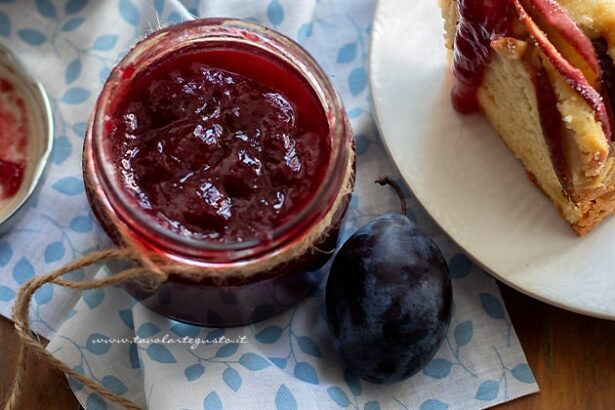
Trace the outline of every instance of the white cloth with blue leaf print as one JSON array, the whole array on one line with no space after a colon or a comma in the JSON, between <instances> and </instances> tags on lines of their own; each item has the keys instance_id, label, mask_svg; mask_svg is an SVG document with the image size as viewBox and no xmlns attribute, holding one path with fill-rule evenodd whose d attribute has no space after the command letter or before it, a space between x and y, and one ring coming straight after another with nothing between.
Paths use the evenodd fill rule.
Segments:
<instances>
[{"instance_id":1,"label":"white cloth with blue leaf print","mask_svg":"<svg viewBox=\"0 0 615 410\"><path fill-rule=\"evenodd\" d=\"M380 386L363 382L347 373L330 344L327 328L322 318L322 291L279 317L251 326L226 330L198 328L173 322L142 307L118 287L87 291L80 296L71 291L48 286L36 293L30 320L38 333L52 339L48 349L75 369L101 382L110 390L153 409L337 409L479 409L534 392L538 389L507 315L495 282L472 264L424 212L407 191L414 219L437 241L449 261L454 287L455 308L448 337L432 362L417 375L400 385ZM49 90L56 122L53 162L43 188L20 224L0 241L0 313L9 317L18 287L38 273L45 272L110 245L92 215L85 196L81 172L81 151L85 125L102 83L115 62L140 36L158 26L198 16L230 16L258 21L291 36L310 50L329 74L343 97L356 134L358 161L358 182L344 235L379 214L398 209L398 201L392 192L371 182L382 173L400 178L385 154L370 106L367 66L370 27L375 0L191 0L0 0L0 41L15 51ZM247 344L202 345L193 350L184 344L96 344L98 338L131 338L136 334L142 337L185 336L206 338L247 336ZM73 391L88 410L115 407L71 380ZM108 268L72 272L72 279L108 275Z\"/></svg>"}]
</instances>

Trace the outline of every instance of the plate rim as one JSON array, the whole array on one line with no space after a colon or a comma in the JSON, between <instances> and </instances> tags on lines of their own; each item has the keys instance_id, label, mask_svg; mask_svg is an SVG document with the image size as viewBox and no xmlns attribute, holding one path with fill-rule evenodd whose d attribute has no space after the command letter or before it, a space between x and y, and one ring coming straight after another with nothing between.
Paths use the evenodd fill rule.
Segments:
<instances>
[{"instance_id":1,"label":"plate rim","mask_svg":"<svg viewBox=\"0 0 615 410\"><path fill-rule=\"evenodd\" d=\"M375 28L382 15L382 10L386 4L394 0L378 0L375 9L372 21L372 35L370 36L368 54L368 69L369 89L371 97L375 123L380 134L383 146L394 167L410 189L413 195L434 222L459 249L472 260L472 262L489 275L502 282L506 285L534 299L552 306L578 314L605 320L615 321L615 311L612 315L604 312L599 312L573 305L566 304L560 300L547 297L513 282L499 274L495 269L488 266L479 260L479 258L460 244L458 240L446 230L434 216L429 207L425 205L425 201L416 193L412 190L412 186L401 171L389 146L380 113L379 103L375 96L375 87L374 85L376 76L374 66L375 62L374 51L376 47L377 37ZM386 25L380 25L379 26L386 27Z\"/></svg>"}]
</instances>

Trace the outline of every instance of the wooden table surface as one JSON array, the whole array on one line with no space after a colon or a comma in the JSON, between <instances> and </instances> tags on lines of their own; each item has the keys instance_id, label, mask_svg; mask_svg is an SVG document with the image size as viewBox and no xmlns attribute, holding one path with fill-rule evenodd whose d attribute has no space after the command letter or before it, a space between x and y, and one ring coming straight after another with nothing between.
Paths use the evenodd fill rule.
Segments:
<instances>
[{"instance_id":1,"label":"wooden table surface","mask_svg":"<svg viewBox=\"0 0 615 410\"><path fill-rule=\"evenodd\" d=\"M513 323L530 365L541 388L541 392L498 406L497 410L570 409L615 409L615 322L606 321L577 315L536 301L505 286L500 286ZM81 408L69 389L63 375L32 358L27 375L28 385L24 396L23 409L69 410ZM0 317L0 396L3 400L13 377L13 368L15 360L15 334L10 321Z\"/></svg>"}]
</instances>

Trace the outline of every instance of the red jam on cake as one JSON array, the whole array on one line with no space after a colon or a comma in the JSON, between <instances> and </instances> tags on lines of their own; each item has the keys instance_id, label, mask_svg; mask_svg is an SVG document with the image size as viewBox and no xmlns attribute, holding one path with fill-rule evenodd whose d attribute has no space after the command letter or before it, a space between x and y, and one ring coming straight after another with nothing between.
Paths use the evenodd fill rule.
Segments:
<instances>
[{"instance_id":1,"label":"red jam on cake","mask_svg":"<svg viewBox=\"0 0 615 410\"><path fill-rule=\"evenodd\" d=\"M22 185L24 176L27 154L28 136L28 119L23 99L19 95L12 84L6 80L0 77L0 204L16 195Z\"/></svg>"},{"instance_id":2,"label":"red jam on cake","mask_svg":"<svg viewBox=\"0 0 615 410\"><path fill-rule=\"evenodd\" d=\"M462 17L457 28L457 33L454 40L454 73L456 81L452 94L452 99L454 106L459 112L468 113L478 111L477 91L483 82L485 71L491 60L491 42L496 39L500 39L509 35L513 28L514 14L514 7L506 2L490 0L466 0L458 2L459 12Z\"/></svg>"},{"instance_id":3,"label":"red jam on cake","mask_svg":"<svg viewBox=\"0 0 615 410\"><path fill-rule=\"evenodd\" d=\"M520 160L531 178L548 196L562 215L580 236L586 233L615 211L615 152L612 133L615 128L615 0L441 0L445 23L446 41L454 56L453 70L456 81L452 91L453 106L461 113L483 112L506 144Z\"/></svg>"},{"instance_id":4,"label":"red jam on cake","mask_svg":"<svg viewBox=\"0 0 615 410\"><path fill-rule=\"evenodd\" d=\"M310 200L321 183L330 158L330 145L327 118L315 93L291 68L266 56L240 49L216 48L205 50L185 50L167 57L138 76L125 91L125 96L106 125L123 182L143 210L157 218L167 229L195 238L229 243L240 242L263 235L292 218Z\"/></svg>"}]
</instances>

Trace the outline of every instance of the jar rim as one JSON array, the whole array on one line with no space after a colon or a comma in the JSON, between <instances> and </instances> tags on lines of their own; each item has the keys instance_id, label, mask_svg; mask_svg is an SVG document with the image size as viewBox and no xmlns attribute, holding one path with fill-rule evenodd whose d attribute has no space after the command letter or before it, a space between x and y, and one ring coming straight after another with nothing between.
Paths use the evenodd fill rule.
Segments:
<instances>
[{"instance_id":1,"label":"jar rim","mask_svg":"<svg viewBox=\"0 0 615 410\"><path fill-rule=\"evenodd\" d=\"M156 31L135 45L113 69L96 103L91 125L92 141L95 161L98 166L100 181L111 205L122 221L136 231L153 233L158 245L174 248L182 254L205 251L227 251L252 254L255 248L266 246L264 251L275 249L286 237L301 233L318 222L318 216L329 210L342 187L343 179L350 157L347 148L350 130L346 115L340 98L322 69L314 59L304 48L284 35L258 24L241 20L212 18L185 22ZM159 59L184 48L207 42L225 43L231 46L238 43L269 54L287 64L304 78L319 99L328 123L331 146L330 157L322 181L306 204L284 224L274 228L263 238L258 237L239 242L215 242L180 234L164 226L152 216L134 206L134 200L118 181L115 169L106 155L105 142L108 132L105 128L105 120L113 106L115 95L127 81Z\"/></svg>"}]
</instances>

